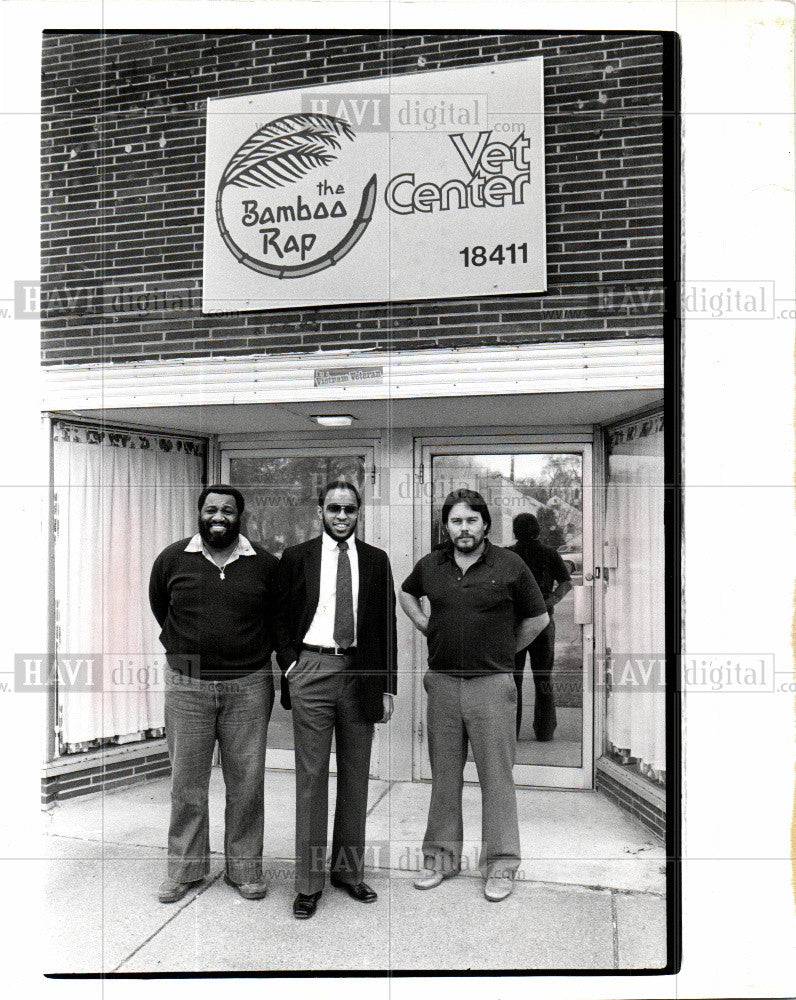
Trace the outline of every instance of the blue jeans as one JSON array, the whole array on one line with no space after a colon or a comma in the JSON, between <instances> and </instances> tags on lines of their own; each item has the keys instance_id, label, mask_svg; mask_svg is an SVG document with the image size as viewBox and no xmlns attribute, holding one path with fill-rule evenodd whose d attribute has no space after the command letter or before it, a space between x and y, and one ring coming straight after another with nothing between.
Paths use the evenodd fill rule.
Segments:
<instances>
[{"instance_id":1,"label":"blue jeans","mask_svg":"<svg viewBox=\"0 0 796 1000\"><path fill-rule=\"evenodd\" d=\"M261 880L264 814L264 769L267 729L274 698L272 673L270 666L238 679L223 681L198 680L166 667L165 718L167 742L172 769L171 814L168 837L168 876L179 883L199 880L209 872L209 824L208 797L213 751L218 740L226 792L225 839L226 872L232 883L241 884Z\"/></svg>"}]
</instances>

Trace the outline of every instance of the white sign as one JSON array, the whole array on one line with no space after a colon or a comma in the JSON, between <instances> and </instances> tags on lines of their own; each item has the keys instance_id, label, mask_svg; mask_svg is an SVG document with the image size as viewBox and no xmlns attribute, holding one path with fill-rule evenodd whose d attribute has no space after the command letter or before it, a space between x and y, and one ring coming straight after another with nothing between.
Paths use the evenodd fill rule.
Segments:
<instances>
[{"instance_id":1,"label":"white sign","mask_svg":"<svg viewBox=\"0 0 796 1000\"><path fill-rule=\"evenodd\" d=\"M366 382L374 384L383 384L383 366L357 366L353 367L338 367L314 369L314 383L315 387L330 385L350 385Z\"/></svg>"},{"instance_id":2,"label":"white sign","mask_svg":"<svg viewBox=\"0 0 796 1000\"><path fill-rule=\"evenodd\" d=\"M396 76L243 97L208 101L205 206L203 312L263 310L325 304L526 293L546 291L544 188L543 59L534 59L424 74Z\"/></svg>"}]
</instances>

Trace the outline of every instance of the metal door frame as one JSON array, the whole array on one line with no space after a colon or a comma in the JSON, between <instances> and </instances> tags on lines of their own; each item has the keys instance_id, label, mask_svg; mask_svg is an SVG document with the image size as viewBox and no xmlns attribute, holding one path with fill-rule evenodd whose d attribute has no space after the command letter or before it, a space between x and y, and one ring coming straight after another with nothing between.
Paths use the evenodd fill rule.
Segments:
<instances>
[{"instance_id":1,"label":"metal door frame","mask_svg":"<svg viewBox=\"0 0 796 1000\"><path fill-rule=\"evenodd\" d=\"M576 453L582 456L583 522L583 585L589 587L592 610L592 623L582 626L583 672L583 695L580 767L524 764L515 765L516 784L525 786L576 789L594 788L594 599L592 582L585 577L594 568L594 528L592 495L594 487L593 450L593 432L560 433L552 429L543 433L526 432L520 435L496 435L481 433L468 436L457 434L454 442L450 436L417 436L414 443L414 468L419 500L414 506L414 553L416 561L428 552L431 529L431 505L426 498L431 486L431 459L433 455L480 454L508 454L520 451L527 454ZM421 680L426 668L425 642L419 632L415 632L412 660L414 681L413 690L413 778L427 780L431 776L425 737L426 697ZM474 763L468 762L465 768L465 780L478 781Z\"/></svg>"}]
</instances>

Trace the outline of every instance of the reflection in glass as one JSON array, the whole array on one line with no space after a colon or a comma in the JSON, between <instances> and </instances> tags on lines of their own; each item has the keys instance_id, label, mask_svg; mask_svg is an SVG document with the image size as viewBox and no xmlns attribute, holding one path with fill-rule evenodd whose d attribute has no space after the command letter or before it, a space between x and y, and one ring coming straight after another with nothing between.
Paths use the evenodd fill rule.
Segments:
<instances>
[{"instance_id":1,"label":"reflection in glass","mask_svg":"<svg viewBox=\"0 0 796 1000\"><path fill-rule=\"evenodd\" d=\"M365 475L365 458L360 455L336 455L332 456L260 456L230 459L230 480L244 495L246 506L241 530L251 540L258 543L278 557L286 548L304 541L318 534L320 529L317 510L319 492L328 481L341 478L351 482L362 492ZM357 533L361 538L366 514L363 510L358 523Z\"/></svg>"},{"instance_id":2,"label":"reflection in glass","mask_svg":"<svg viewBox=\"0 0 796 1000\"><path fill-rule=\"evenodd\" d=\"M474 489L486 499L492 519L490 538L494 544L507 547L514 543L512 521L519 513L532 513L540 526L539 542L558 551L571 575L573 585L582 584L583 518L583 479L582 456L577 453L554 453L534 454L511 453L494 455L432 455L432 496L431 547L441 545L446 536L441 523L441 509L447 494L458 488ZM523 707L517 756L517 763L526 764L579 767L582 759L583 653L581 627L574 622L572 592L555 607L555 655L552 679L558 724L552 741L537 743L533 729L535 690L530 663L526 661L522 685Z\"/></svg>"}]
</instances>

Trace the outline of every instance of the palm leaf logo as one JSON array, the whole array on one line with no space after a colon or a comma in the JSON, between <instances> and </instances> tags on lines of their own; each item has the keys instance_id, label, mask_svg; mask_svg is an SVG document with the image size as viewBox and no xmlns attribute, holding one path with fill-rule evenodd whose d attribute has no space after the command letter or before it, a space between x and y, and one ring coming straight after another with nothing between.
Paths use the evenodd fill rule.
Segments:
<instances>
[{"instance_id":1,"label":"palm leaf logo","mask_svg":"<svg viewBox=\"0 0 796 1000\"><path fill-rule=\"evenodd\" d=\"M273 120L258 130L238 149L225 168L218 191L229 185L240 187L280 187L298 180L314 168L328 165L334 160L344 138L354 141L355 133L346 120L326 115L309 113L292 115Z\"/></svg>"},{"instance_id":2,"label":"palm leaf logo","mask_svg":"<svg viewBox=\"0 0 796 1000\"><path fill-rule=\"evenodd\" d=\"M281 280L303 278L322 271L338 263L358 242L370 224L376 204L377 176L373 174L363 189L359 208L350 228L332 248L317 258L297 264L267 262L254 257L236 243L224 220L222 194L227 186L277 188L295 182L315 168L325 166L337 158L336 151L342 149L342 139L355 140L355 133L346 120L326 115L309 113L292 115L273 120L254 133L237 151L228 163L221 177L216 195L216 219L220 234L226 246L239 263L261 274Z\"/></svg>"}]
</instances>

